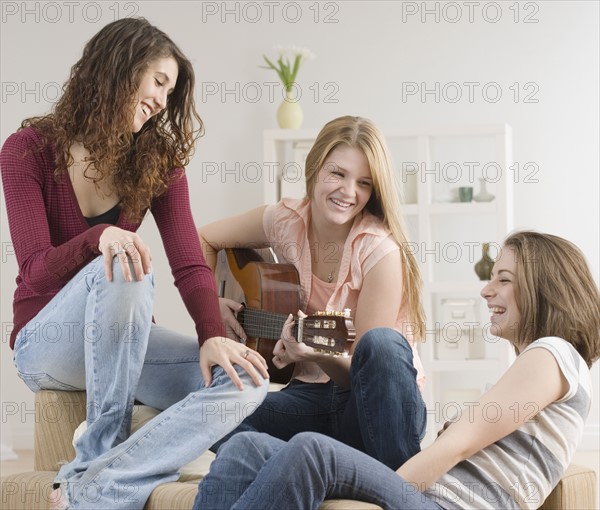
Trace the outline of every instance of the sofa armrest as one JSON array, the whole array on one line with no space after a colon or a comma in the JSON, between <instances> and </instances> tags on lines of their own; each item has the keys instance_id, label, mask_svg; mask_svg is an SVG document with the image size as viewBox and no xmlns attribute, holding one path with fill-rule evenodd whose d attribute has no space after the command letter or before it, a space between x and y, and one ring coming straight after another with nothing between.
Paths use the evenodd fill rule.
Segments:
<instances>
[{"instance_id":1,"label":"sofa armrest","mask_svg":"<svg viewBox=\"0 0 600 510\"><path fill-rule=\"evenodd\" d=\"M563 475L555 488L541 506L539 510L579 510L596 508L596 492L597 484L596 479L597 475L595 471L589 468L576 465L571 465Z\"/></svg>"},{"instance_id":2,"label":"sofa armrest","mask_svg":"<svg viewBox=\"0 0 600 510\"><path fill-rule=\"evenodd\" d=\"M86 419L86 391L73 392L45 390L35 393L35 407L36 417L34 439L34 470L39 471L57 471L62 463L72 460L76 456L72 444L74 431L80 423Z\"/></svg>"}]
</instances>

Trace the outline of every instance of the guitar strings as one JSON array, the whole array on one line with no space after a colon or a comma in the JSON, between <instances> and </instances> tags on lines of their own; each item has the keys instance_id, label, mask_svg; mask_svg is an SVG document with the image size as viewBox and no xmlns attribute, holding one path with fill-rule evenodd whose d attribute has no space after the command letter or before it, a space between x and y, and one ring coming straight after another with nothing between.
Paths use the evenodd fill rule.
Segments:
<instances>
[{"instance_id":1,"label":"guitar strings","mask_svg":"<svg viewBox=\"0 0 600 510\"><path fill-rule=\"evenodd\" d=\"M288 316L284 314L280 314L247 308L238 314L238 319L244 329L248 329L255 328L251 331L245 331L252 336L267 338L276 340L280 337L283 326ZM294 326L294 333L297 334L297 326Z\"/></svg>"}]
</instances>

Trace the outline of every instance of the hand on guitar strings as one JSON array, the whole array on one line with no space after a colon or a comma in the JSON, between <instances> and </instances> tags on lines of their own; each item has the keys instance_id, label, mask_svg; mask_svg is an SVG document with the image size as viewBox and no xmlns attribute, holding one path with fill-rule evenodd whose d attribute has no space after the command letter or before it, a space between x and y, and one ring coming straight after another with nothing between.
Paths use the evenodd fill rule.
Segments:
<instances>
[{"instance_id":1,"label":"hand on guitar strings","mask_svg":"<svg viewBox=\"0 0 600 510\"><path fill-rule=\"evenodd\" d=\"M247 337L242 327L237 320L235 314L243 309L243 305L231 299L219 297L219 301L220 313L226 329L226 335L227 337L242 343L246 343Z\"/></svg>"},{"instance_id":2,"label":"hand on guitar strings","mask_svg":"<svg viewBox=\"0 0 600 510\"><path fill-rule=\"evenodd\" d=\"M281 369L291 363L302 361L309 361L314 360L315 350L303 343L297 341L292 332L295 324L294 316L290 313L282 329L281 337L277 342L273 350L273 363L276 367ZM298 311L298 316L303 318L308 316L301 311Z\"/></svg>"},{"instance_id":3,"label":"hand on guitar strings","mask_svg":"<svg viewBox=\"0 0 600 510\"><path fill-rule=\"evenodd\" d=\"M216 365L221 366L229 376L240 391L244 389L243 383L232 364L236 364L242 367L251 377L256 386L261 386L263 382L269 378L268 371L268 366L264 358L256 351L248 348L243 344L224 337L212 337L205 341L200 350L200 367L206 388L212 383L212 367Z\"/></svg>"}]
</instances>

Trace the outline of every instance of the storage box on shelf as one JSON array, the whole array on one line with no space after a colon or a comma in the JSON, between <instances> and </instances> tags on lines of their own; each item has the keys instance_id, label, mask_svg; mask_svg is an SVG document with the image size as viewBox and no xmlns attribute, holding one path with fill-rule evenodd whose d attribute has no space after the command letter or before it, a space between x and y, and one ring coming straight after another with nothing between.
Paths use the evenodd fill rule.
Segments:
<instances>
[{"instance_id":1,"label":"storage box on shelf","mask_svg":"<svg viewBox=\"0 0 600 510\"><path fill-rule=\"evenodd\" d=\"M489 384L495 382L512 361L513 353L508 343L490 335L488 328L488 311L479 293L484 284L474 272L474 265L482 256L483 243L491 243L491 256L496 254L503 239L512 228L512 160L511 129L508 125L476 126L429 127L415 131L406 129L385 132L399 182L404 214L410 236L410 247L420 263L424 284L424 305L427 316L426 341L418 346L428 378L424 395L429 409L427 442L433 439L442 422L453 417L461 404L476 399ZM304 162L306 155L318 133L316 129L296 130L266 130L263 137L265 166L275 170L271 179L265 182L264 197L265 203L273 203L284 196L304 197ZM460 188L469 188L473 191L461 192L464 200L473 194L473 201L461 202Z\"/></svg>"}]
</instances>

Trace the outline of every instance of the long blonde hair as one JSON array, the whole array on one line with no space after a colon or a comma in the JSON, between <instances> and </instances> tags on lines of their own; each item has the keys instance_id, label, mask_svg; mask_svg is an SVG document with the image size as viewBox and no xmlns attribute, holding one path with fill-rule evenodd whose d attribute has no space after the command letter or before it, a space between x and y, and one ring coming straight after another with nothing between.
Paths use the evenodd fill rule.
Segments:
<instances>
[{"instance_id":1,"label":"long blonde hair","mask_svg":"<svg viewBox=\"0 0 600 510\"><path fill-rule=\"evenodd\" d=\"M518 328L520 343L527 344L545 336L558 336L571 343L590 367L600 355L600 294L584 256L574 244L558 236L530 231L522 231L511 234L503 244L514 251L516 259L516 290L515 295L521 318Z\"/></svg>"},{"instance_id":2,"label":"long blonde hair","mask_svg":"<svg viewBox=\"0 0 600 510\"><path fill-rule=\"evenodd\" d=\"M307 197L312 197L318 174L326 158L335 147L342 144L360 149L365 155L369 164L373 185L373 192L365 208L369 212L381 220L385 227L389 229L394 239L399 244L402 260L402 276L403 296L407 304L408 315L415 338L423 338L425 329L425 316L422 304L422 281L417 261L410 247L406 228L401 210L397 184L385 138L377 127L369 120L361 117L343 116L328 122L321 130L307 156L305 172Z\"/></svg>"}]
</instances>

